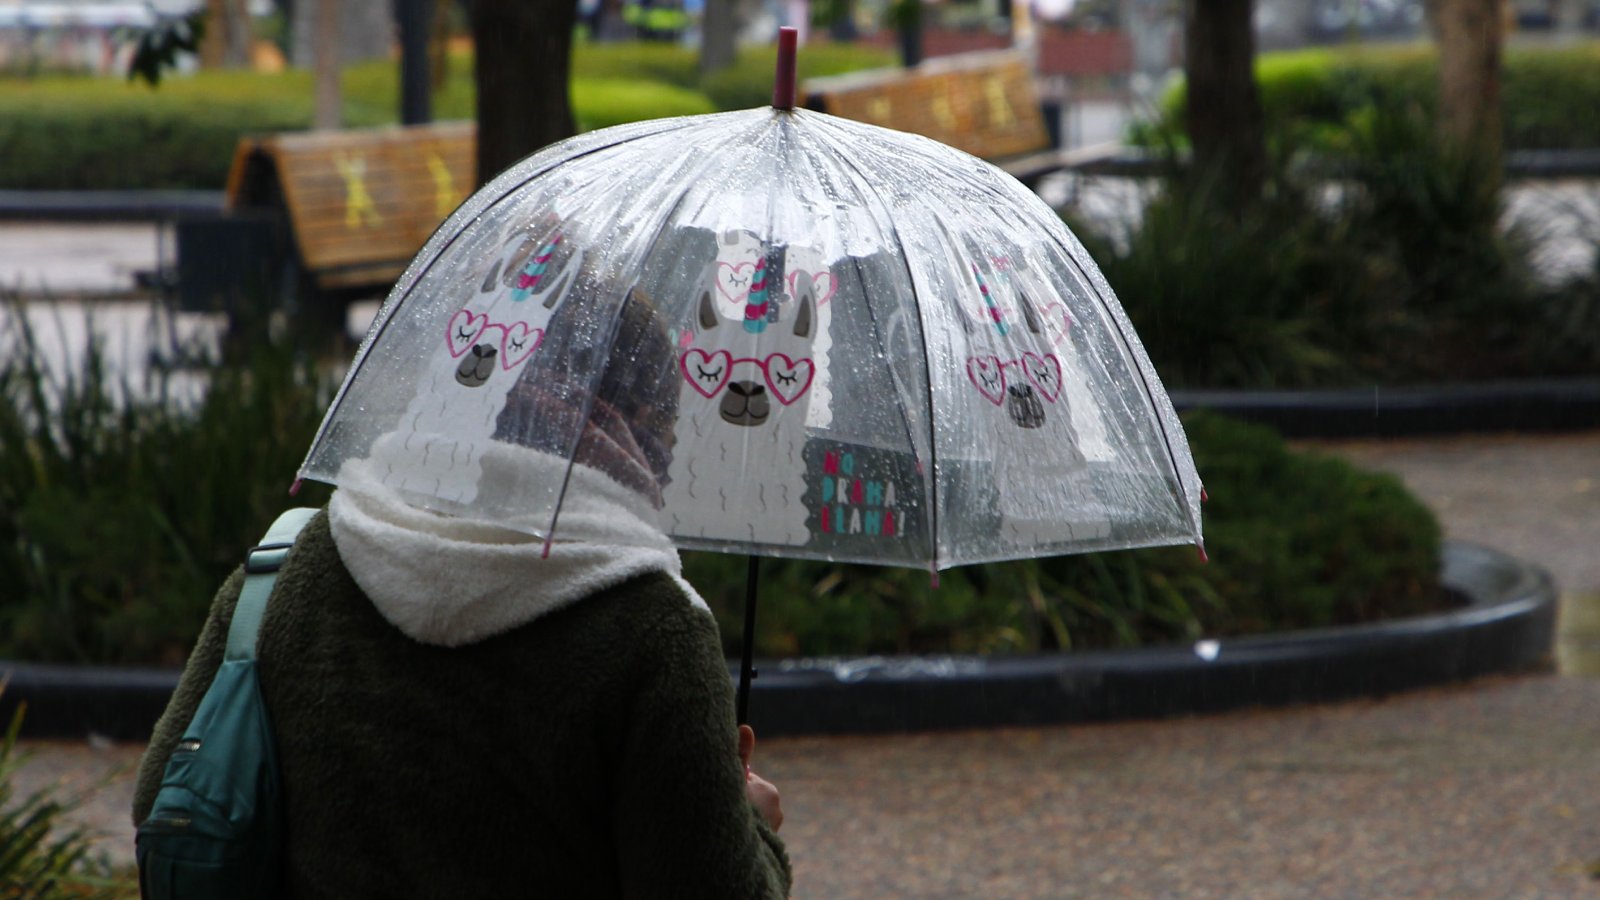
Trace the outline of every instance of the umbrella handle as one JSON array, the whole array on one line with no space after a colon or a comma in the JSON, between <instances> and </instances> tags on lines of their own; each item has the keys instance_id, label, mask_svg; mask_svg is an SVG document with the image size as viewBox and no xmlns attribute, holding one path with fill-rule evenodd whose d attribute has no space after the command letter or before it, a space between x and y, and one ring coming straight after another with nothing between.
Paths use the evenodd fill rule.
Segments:
<instances>
[{"instance_id":1,"label":"umbrella handle","mask_svg":"<svg viewBox=\"0 0 1600 900\"><path fill-rule=\"evenodd\" d=\"M741 725L748 724L748 710L750 683L757 676L753 666L753 648L755 637L755 619L759 563L759 557L752 555L748 557L746 597L746 607L744 619L740 677L736 698L736 722Z\"/></svg>"},{"instance_id":2,"label":"umbrella handle","mask_svg":"<svg viewBox=\"0 0 1600 900\"><path fill-rule=\"evenodd\" d=\"M796 62L797 28L786 26L779 29L776 71L772 107L781 110L793 110L796 102Z\"/></svg>"}]
</instances>

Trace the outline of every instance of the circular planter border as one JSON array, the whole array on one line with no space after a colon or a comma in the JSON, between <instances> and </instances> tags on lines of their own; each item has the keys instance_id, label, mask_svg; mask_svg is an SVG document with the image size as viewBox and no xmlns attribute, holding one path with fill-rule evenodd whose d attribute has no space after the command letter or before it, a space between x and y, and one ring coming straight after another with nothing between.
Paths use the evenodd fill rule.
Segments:
<instances>
[{"instance_id":1,"label":"circular planter border","mask_svg":"<svg viewBox=\"0 0 1600 900\"><path fill-rule=\"evenodd\" d=\"M1397 437L1513 431L1530 433L1600 428L1600 378L1578 377L1425 386L1352 388L1296 391L1172 390L1169 395L1178 411L1205 409L1270 426L1289 438Z\"/></svg>"},{"instance_id":2,"label":"circular planter border","mask_svg":"<svg viewBox=\"0 0 1600 900\"><path fill-rule=\"evenodd\" d=\"M1440 614L1361 625L1173 646L1012 657L873 657L760 661L750 703L752 725L765 736L890 732L1028 725L1156 717L1371 696L1498 673L1511 673L1548 667L1553 648L1558 594L1548 572L1492 549L1446 541L1441 576L1446 587L1469 599L1464 608ZM88 667L0 662L0 676L11 679L0 699L0 714L6 722L19 702L29 705L22 733L28 737L80 738L89 733L116 740L145 740L179 679L173 669Z\"/></svg>"},{"instance_id":3,"label":"circular planter border","mask_svg":"<svg viewBox=\"0 0 1600 900\"><path fill-rule=\"evenodd\" d=\"M1548 668L1552 657L1558 596L1549 573L1495 550L1446 541L1441 576L1446 587L1468 599L1466 607L1449 612L1361 625L1172 646L1012 657L886 657L767 661L752 686L751 725L767 736L911 731L1033 725L1159 717L1384 695L1399 691L1482 676Z\"/></svg>"}]
</instances>

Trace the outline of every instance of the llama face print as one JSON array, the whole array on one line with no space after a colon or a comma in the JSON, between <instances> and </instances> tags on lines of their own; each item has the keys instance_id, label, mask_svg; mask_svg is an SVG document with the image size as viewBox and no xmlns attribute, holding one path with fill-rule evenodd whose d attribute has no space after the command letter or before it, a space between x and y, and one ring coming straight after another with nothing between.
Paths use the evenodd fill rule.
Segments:
<instances>
[{"instance_id":1,"label":"llama face print","mask_svg":"<svg viewBox=\"0 0 1600 900\"><path fill-rule=\"evenodd\" d=\"M465 505L475 499L481 474L479 460L507 394L524 365L540 349L550 317L568 292L582 264L582 253L571 246L554 222L515 231L505 236L486 267L469 275L464 301L448 318L418 379L417 389L384 453L395 457L383 480L390 486Z\"/></svg>"},{"instance_id":2,"label":"llama face print","mask_svg":"<svg viewBox=\"0 0 1600 900\"><path fill-rule=\"evenodd\" d=\"M820 324L814 274L793 281L794 294L786 293L785 262L800 255L777 247L763 247L748 234L719 235L718 258L709 268L691 305L692 321L680 328L679 376L681 380L673 457L664 498L669 529L678 537L790 545L804 544L809 538L803 501L807 416L819 374L815 350ZM762 456L761 478L744 479L745 462ZM729 293L740 291L738 304L728 302Z\"/></svg>"},{"instance_id":3,"label":"llama face print","mask_svg":"<svg viewBox=\"0 0 1600 900\"><path fill-rule=\"evenodd\" d=\"M1110 524L1093 490L1078 420L1094 415L1092 405L1072 402L1081 392L1068 384L1076 369L1071 320L1055 293L1010 260L989 260L987 270L973 264L963 307L971 352L965 366L972 400L987 428L997 487L1001 540L1018 546L1039 547L1065 541L1082 542L1110 536Z\"/></svg>"}]
</instances>

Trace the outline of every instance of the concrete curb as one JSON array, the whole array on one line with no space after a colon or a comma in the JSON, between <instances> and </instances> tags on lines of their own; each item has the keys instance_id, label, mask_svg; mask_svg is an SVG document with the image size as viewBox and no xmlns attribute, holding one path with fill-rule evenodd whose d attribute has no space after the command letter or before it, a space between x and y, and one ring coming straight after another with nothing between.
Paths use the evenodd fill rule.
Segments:
<instances>
[{"instance_id":1,"label":"concrete curb","mask_svg":"<svg viewBox=\"0 0 1600 900\"><path fill-rule=\"evenodd\" d=\"M1015 726L1160 717L1385 695L1419 687L1547 667L1552 656L1558 595L1551 577L1541 569L1489 548L1447 541L1441 575L1446 587L1468 599L1465 608L1440 614L1361 625L1174 646L1008 658L928 657L784 661L761 664L750 702L752 726L765 735L862 733Z\"/></svg>"},{"instance_id":2,"label":"concrete curb","mask_svg":"<svg viewBox=\"0 0 1600 900\"><path fill-rule=\"evenodd\" d=\"M1286 391L1176 390L1169 393L1178 411L1205 409L1270 426L1289 438L1396 437L1512 431L1532 433L1600 428L1600 377L1573 377L1449 385Z\"/></svg>"},{"instance_id":3,"label":"concrete curb","mask_svg":"<svg viewBox=\"0 0 1600 900\"><path fill-rule=\"evenodd\" d=\"M965 657L885 657L760 661L750 703L752 726L766 736L913 731L1147 718L1371 696L1498 673L1526 671L1547 666L1552 655L1557 593L1549 574L1488 547L1446 542L1441 576L1447 587L1469 599L1466 607L1446 613L1365 625L1175 646L1001 658ZM90 733L117 740L145 740L179 678L175 669L101 668L0 662L0 675L11 679L0 701L0 721L7 721L17 704L27 702L24 736L78 738Z\"/></svg>"}]
</instances>

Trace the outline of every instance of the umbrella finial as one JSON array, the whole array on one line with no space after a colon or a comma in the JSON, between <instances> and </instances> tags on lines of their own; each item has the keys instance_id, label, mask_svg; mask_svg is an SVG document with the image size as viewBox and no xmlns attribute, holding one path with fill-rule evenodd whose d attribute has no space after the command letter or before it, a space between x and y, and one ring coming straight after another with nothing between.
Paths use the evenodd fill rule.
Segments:
<instances>
[{"instance_id":1,"label":"umbrella finial","mask_svg":"<svg viewBox=\"0 0 1600 900\"><path fill-rule=\"evenodd\" d=\"M781 110L793 110L796 102L796 60L797 28L786 26L779 29L775 84L773 94L772 107Z\"/></svg>"}]
</instances>

